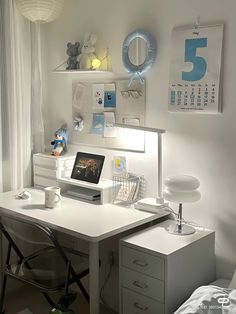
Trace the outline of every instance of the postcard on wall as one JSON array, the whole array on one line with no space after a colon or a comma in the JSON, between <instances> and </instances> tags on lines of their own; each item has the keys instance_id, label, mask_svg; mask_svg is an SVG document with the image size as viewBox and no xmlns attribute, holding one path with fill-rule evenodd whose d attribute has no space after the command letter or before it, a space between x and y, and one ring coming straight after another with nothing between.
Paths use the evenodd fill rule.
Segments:
<instances>
[{"instance_id":1,"label":"postcard on wall","mask_svg":"<svg viewBox=\"0 0 236 314\"><path fill-rule=\"evenodd\" d=\"M93 119L92 124L91 133L96 134L103 135L104 131L104 114L102 113L94 113L93 115Z\"/></svg>"},{"instance_id":2,"label":"postcard on wall","mask_svg":"<svg viewBox=\"0 0 236 314\"><path fill-rule=\"evenodd\" d=\"M182 112L217 113L221 110L221 87L222 59L223 25L213 25L211 26L200 26L196 28L190 27L175 28L172 32L172 41L170 65L169 96L169 104L168 108L170 112Z\"/></svg>"},{"instance_id":3,"label":"postcard on wall","mask_svg":"<svg viewBox=\"0 0 236 314\"><path fill-rule=\"evenodd\" d=\"M103 109L104 107L104 84L93 84L93 108L96 109Z\"/></svg>"},{"instance_id":4,"label":"postcard on wall","mask_svg":"<svg viewBox=\"0 0 236 314\"><path fill-rule=\"evenodd\" d=\"M113 138L117 137L117 129L118 128L114 127L115 120L115 116L114 112L104 112L104 137L111 137L109 138L115 137Z\"/></svg>"},{"instance_id":5,"label":"postcard on wall","mask_svg":"<svg viewBox=\"0 0 236 314\"><path fill-rule=\"evenodd\" d=\"M83 98L84 94L85 87L84 84L80 83L76 83L72 91L72 103L75 108L79 110L81 109L80 106L81 103Z\"/></svg>"},{"instance_id":6,"label":"postcard on wall","mask_svg":"<svg viewBox=\"0 0 236 314\"><path fill-rule=\"evenodd\" d=\"M115 83L112 83L108 84L104 84L104 108L116 108L116 90Z\"/></svg>"},{"instance_id":7,"label":"postcard on wall","mask_svg":"<svg viewBox=\"0 0 236 314\"><path fill-rule=\"evenodd\" d=\"M126 157L124 156L114 156L113 161L113 173L116 174L123 174L127 172L127 164Z\"/></svg>"}]
</instances>

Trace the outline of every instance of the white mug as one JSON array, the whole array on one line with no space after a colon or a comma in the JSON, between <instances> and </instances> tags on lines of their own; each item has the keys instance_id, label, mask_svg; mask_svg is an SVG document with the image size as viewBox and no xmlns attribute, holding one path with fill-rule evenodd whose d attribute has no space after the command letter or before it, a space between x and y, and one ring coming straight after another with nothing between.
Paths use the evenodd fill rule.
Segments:
<instances>
[{"instance_id":1,"label":"white mug","mask_svg":"<svg viewBox=\"0 0 236 314\"><path fill-rule=\"evenodd\" d=\"M61 202L60 188L55 186L51 186L53 187L47 187L43 190L45 190L45 207L48 208L54 208L59 206Z\"/></svg>"}]
</instances>

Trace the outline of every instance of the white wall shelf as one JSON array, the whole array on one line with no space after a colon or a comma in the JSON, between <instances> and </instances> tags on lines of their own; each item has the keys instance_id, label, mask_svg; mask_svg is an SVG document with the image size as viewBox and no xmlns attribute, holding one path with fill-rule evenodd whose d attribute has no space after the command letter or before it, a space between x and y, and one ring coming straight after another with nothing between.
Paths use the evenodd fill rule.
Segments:
<instances>
[{"instance_id":1,"label":"white wall shelf","mask_svg":"<svg viewBox=\"0 0 236 314\"><path fill-rule=\"evenodd\" d=\"M71 74L84 75L82 76L88 75L92 75L105 77L109 77L109 78L114 76L114 73L110 71L100 70L64 70L66 69L60 70L56 70L56 69L51 72L58 74Z\"/></svg>"}]
</instances>

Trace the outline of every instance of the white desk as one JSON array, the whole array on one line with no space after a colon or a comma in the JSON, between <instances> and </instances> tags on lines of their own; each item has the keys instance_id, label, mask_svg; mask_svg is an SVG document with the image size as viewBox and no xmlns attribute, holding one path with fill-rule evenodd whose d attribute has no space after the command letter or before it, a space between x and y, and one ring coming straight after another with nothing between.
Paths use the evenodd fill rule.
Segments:
<instances>
[{"instance_id":1,"label":"white desk","mask_svg":"<svg viewBox=\"0 0 236 314\"><path fill-rule=\"evenodd\" d=\"M90 314L99 314L99 241L122 232L162 217L168 215L168 211L161 214L154 214L133 209L121 207L112 204L100 205L96 205L79 201L64 197L60 208L50 210L44 208L44 192L36 189L28 189L32 194L32 200L17 200L14 196L19 191L13 191L0 194L0 215L14 216L29 221L46 225L54 229L76 237L82 239L89 241L89 262L90 274L89 279L90 309Z\"/></svg>"}]
</instances>

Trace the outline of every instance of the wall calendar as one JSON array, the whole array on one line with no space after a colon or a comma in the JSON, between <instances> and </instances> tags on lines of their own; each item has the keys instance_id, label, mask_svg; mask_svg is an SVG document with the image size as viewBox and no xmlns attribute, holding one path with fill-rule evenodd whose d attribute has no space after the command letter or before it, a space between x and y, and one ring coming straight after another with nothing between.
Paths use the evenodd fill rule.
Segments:
<instances>
[{"instance_id":1,"label":"wall calendar","mask_svg":"<svg viewBox=\"0 0 236 314\"><path fill-rule=\"evenodd\" d=\"M199 26L190 28L188 27L175 28L172 32L172 41L170 67L169 98L168 110L171 112L188 112L211 113L217 113L221 111L221 84L222 62L223 26L224 25L213 25L211 26Z\"/></svg>"}]
</instances>

